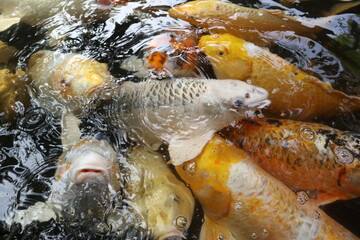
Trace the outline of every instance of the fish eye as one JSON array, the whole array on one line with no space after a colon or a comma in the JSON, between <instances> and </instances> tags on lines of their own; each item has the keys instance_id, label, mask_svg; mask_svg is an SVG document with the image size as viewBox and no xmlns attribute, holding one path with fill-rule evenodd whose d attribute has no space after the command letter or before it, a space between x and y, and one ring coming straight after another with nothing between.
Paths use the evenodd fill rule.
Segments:
<instances>
[{"instance_id":1,"label":"fish eye","mask_svg":"<svg viewBox=\"0 0 360 240\"><path fill-rule=\"evenodd\" d=\"M222 56L226 54L225 53L224 51L220 51L219 50L218 55Z\"/></svg>"}]
</instances>

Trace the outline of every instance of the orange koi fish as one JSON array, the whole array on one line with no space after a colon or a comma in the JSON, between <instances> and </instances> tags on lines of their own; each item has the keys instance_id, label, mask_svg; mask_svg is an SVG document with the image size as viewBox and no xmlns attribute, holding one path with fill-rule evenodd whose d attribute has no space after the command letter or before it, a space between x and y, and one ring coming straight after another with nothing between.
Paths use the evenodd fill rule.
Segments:
<instances>
[{"instance_id":1,"label":"orange koi fish","mask_svg":"<svg viewBox=\"0 0 360 240\"><path fill-rule=\"evenodd\" d=\"M322 81L317 78L302 71L294 65L278 56L265 49L228 34L220 35L209 35L201 37L199 44L199 48L206 54L213 67L215 73L218 79L229 78L243 80L262 87L266 89L269 93L269 98L272 102L266 113L272 116L288 118L299 120L308 120L318 117L324 117L354 111L360 110L360 98L347 95L332 88L331 84Z\"/></svg>"},{"instance_id":2,"label":"orange koi fish","mask_svg":"<svg viewBox=\"0 0 360 240\"><path fill-rule=\"evenodd\" d=\"M217 224L228 230L234 239L320 239L359 239L328 216L321 210L310 202L299 204L296 195L282 183L271 176L253 162L246 153L217 135L208 143L200 155L192 160L176 167L177 171L182 179L190 185L193 192L200 202L206 215Z\"/></svg>"},{"instance_id":3,"label":"orange koi fish","mask_svg":"<svg viewBox=\"0 0 360 240\"><path fill-rule=\"evenodd\" d=\"M196 65L198 52L197 47L199 38L193 31L187 32L188 31L177 32L173 31L171 32L167 32L156 36L152 38L144 52L144 59L139 59L134 56L124 60L121 66L122 69L135 72L134 74L139 77L154 76L158 78L173 77L193 77L197 76L197 72Z\"/></svg>"},{"instance_id":4,"label":"orange koi fish","mask_svg":"<svg viewBox=\"0 0 360 240\"><path fill-rule=\"evenodd\" d=\"M238 37L263 45L263 43L267 43L267 40L260 38L262 32L271 31L293 31L299 35L311 36L315 33L319 32L324 29L312 23L312 22L299 19L285 15L281 10L270 10L256 9L244 7L232 3L215 0L198 0L182 4L169 10L169 14L171 17L180 19L186 21L195 26L207 29L211 33L230 33Z\"/></svg>"},{"instance_id":5,"label":"orange koi fish","mask_svg":"<svg viewBox=\"0 0 360 240\"><path fill-rule=\"evenodd\" d=\"M360 197L360 137L326 126L314 123L308 123L289 120L277 119L255 119L257 120L241 121L236 125L228 127L222 132L226 139L230 140L238 147L249 154L249 155L259 166L297 192L308 191L309 195L316 199L318 204L322 204L341 199Z\"/></svg>"}]
</instances>

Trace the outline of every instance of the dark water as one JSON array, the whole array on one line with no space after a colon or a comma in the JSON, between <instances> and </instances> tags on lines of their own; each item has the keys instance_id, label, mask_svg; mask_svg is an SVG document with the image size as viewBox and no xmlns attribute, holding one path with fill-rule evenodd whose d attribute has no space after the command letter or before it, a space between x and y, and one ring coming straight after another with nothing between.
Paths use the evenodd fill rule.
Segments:
<instances>
[{"instance_id":1,"label":"dark water","mask_svg":"<svg viewBox=\"0 0 360 240\"><path fill-rule=\"evenodd\" d=\"M62 225L53 221L32 224L23 229L17 225L7 226L4 221L16 209L25 209L38 201L45 201L50 194L51 182L56 169L55 164L62 151L60 136L60 119L54 117L47 111L37 105L36 101L32 101L31 106L19 115L14 124L2 123L0 127L0 239L111 239L111 237L82 233L78 234L69 233ZM70 31L65 39L56 47L47 46L45 31L40 28L21 23L0 34L0 40L6 42L20 50L16 58L11 64L25 70L28 59L32 53L44 49L59 49L63 52L77 52L108 64L111 74L121 80L138 80L135 76L120 68L122 61L133 55L141 57L145 46L151 38L174 26L187 24L167 16L167 9L186 0L160 1L150 1L124 7L111 19L90 24L80 25ZM334 87L347 93L360 95L360 62L356 62L351 56L354 52L359 54L360 22L359 17L351 13L359 13L359 6L348 10L345 19L338 19L337 30L348 29L346 33L341 34L343 41L335 36L320 35L316 40L303 37L284 39L273 46L270 50L287 59L304 70L332 83ZM269 0L257 1L248 0L238 1L231 1L247 7L271 9L283 9L296 16L315 17L323 16L338 1L308 1L291 4L284 0L278 2ZM328 214L360 237L360 198L346 201L339 201L322 207ZM318 121L330 126L344 130L360 132L360 113L351 113L344 116ZM101 132L111 138L115 138L101 120L88 116L83 119L82 129L84 135L93 135ZM201 208L198 203L192 225L187 234L187 239L198 239L202 218ZM338 40L337 45L332 45L332 40ZM208 71L206 67L202 71Z\"/></svg>"}]
</instances>

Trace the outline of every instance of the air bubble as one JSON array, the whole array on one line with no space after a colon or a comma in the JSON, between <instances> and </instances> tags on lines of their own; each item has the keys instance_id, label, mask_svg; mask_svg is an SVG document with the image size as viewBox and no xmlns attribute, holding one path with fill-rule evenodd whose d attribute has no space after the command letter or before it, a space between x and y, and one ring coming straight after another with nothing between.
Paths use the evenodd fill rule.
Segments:
<instances>
[{"instance_id":1,"label":"air bubble","mask_svg":"<svg viewBox=\"0 0 360 240\"><path fill-rule=\"evenodd\" d=\"M308 127L304 127L300 129L300 136L304 139L310 141L314 139L315 137L315 132L309 128Z\"/></svg>"},{"instance_id":2,"label":"air bubble","mask_svg":"<svg viewBox=\"0 0 360 240\"><path fill-rule=\"evenodd\" d=\"M182 216L180 216L176 218L176 226L181 229L184 229L186 226L188 221L187 221L186 217Z\"/></svg>"},{"instance_id":3,"label":"air bubble","mask_svg":"<svg viewBox=\"0 0 360 240\"><path fill-rule=\"evenodd\" d=\"M196 163L194 162L190 162L186 164L184 170L191 174L194 174L196 171Z\"/></svg>"},{"instance_id":4,"label":"air bubble","mask_svg":"<svg viewBox=\"0 0 360 240\"><path fill-rule=\"evenodd\" d=\"M258 238L257 237L257 234L256 233L252 233L251 237L254 239Z\"/></svg>"},{"instance_id":5,"label":"air bubble","mask_svg":"<svg viewBox=\"0 0 360 240\"><path fill-rule=\"evenodd\" d=\"M334 150L337 157L337 159L340 163L345 164L351 164L354 160L352 153L347 149L342 147L336 147L335 150Z\"/></svg>"},{"instance_id":6,"label":"air bubble","mask_svg":"<svg viewBox=\"0 0 360 240\"><path fill-rule=\"evenodd\" d=\"M263 229L263 235L264 237L268 236L268 230L267 229Z\"/></svg>"},{"instance_id":7,"label":"air bubble","mask_svg":"<svg viewBox=\"0 0 360 240\"><path fill-rule=\"evenodd\" d=\"M309 198L306 192L304 191L301 191L297 192L297 202L299 205L303 205L307 203L309 200Z\"/></svg>"},{"instance_id":8,"label":"air bubble","mask_svg":"<svg viewBox=\"0 0 360 240\"><path fill-rule=\"evenodd\" d=\"M242 203L240 202L235 202L234 205L235 212L241 212L242 211L244 207Z\"/></svg>"},{"instance_id":9,"label":"air bubble","mask_svg":"<svg viewBox=\"0 0 360 240\"><path fill-rule=\"evenodd\" d=\"M219 233L217 237L217 240L225 240L226 239L224 235L221 233Z\"/></svg>"}]
</instances>

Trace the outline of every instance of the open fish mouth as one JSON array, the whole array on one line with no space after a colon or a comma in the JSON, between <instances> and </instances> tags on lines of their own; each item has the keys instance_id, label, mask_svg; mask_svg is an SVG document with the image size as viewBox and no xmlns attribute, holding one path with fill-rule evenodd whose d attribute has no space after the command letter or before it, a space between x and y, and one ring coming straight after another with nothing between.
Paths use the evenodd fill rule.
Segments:
<instances>
[{"instance_id":1,"label":"open fish mouth","mask_svg":"<svg viewBox=\"0 0 360 240\"><path fill-rule=\"evenodd\" d=\"M89 182L103 182L108 183L109 181L109 176L106 168L101 167L91 166L83 166L78 168L75 170L75 174L72 177L72 182L75 184L79 184Z\"/></svg>"}]
</instances>

